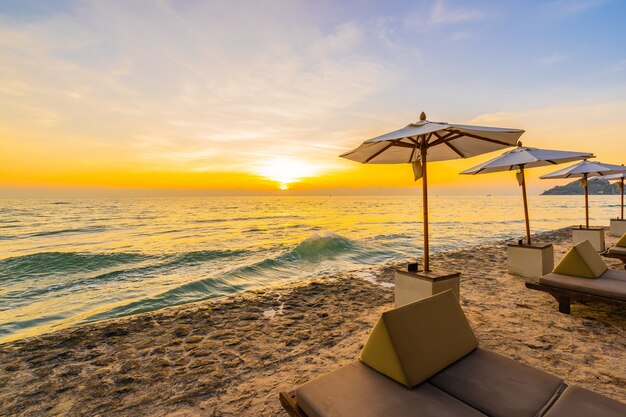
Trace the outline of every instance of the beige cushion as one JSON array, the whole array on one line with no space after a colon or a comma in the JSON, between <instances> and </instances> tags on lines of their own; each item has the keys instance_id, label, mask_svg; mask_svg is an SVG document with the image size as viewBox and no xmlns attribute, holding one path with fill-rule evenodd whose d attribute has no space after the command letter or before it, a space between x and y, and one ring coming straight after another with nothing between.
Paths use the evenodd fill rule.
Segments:
<instances>
[{"instance_id":1,"label":"beige cushion","mask_svg":"<svg viewBox=\"0 0 626 417\"><path fill-rule=\"evenodd\" d=\"M474 350L479 345L456 298L450 289L434 296L383 313L363 349L359 360L377 371L410 388L415 386Z\"/></svg>"},{"instance_id":2,"label":"beige cushion","mask_svg":"<svg viewBox=\"0 0 626 417\"><path fill-rule=\"evenodd\" d=\"M569 386L545 415L545 417L626 417L626 405L622 403L585 389L574 386Z\"/></svg>"},{"instance_id":3,"label":"beige cushion","mask_svg":"<svg viewBox=\"0 0 626 417\"><path fill-rule=\"evenodd\" d=\"M492 417L534 417L543 409L562 388L563 382L560 378L490 351L478 348L466 356L429 379L428 383L432 384L481 412Z\"/></svg>"},{"instance_id":4,"label":"beige cushion","mask_svg":"<svg viewBox=\"0 0 626 417\"><path fill-rule=\"evenodd\" d=\"M616 243L615 246L619 247L623 247L626 248L626 233L624 233L621 237Z\"/></svg>"},{"instance_id":5,"label":"beige cushion","mask_svg":"<svg viewBox=\"0 0 626 417\"><path fill-rule=\"evenodd\" d=\"M538 280L542 284L572 290L589 294L626 301L626 271L621 271L609 269L598 279L589 279L581 277L577 277L552 273L544 276Z\"/></svg>"},{"instance_id":6,"label":"beige cushion","mask_svg":"<svg viewBox=\"0 0 626 417\"><path fill-rule=\"evenodd\" d=\"M609 268L607 266L588 240L585 240L572 247L565 256L554 269L553 272L558 274L597 279Z\"/></svg>"},{"instance_id":7,"label":"beige cushion","mask_svg":"<svg viewBox=\"0 0 626 417\"><path fill-rule=\"evenodd\" d=\"M600 277L608 268L602 258L589 241L586 240L574 246L592 272L595 278Z\"/></svg>"},{"instance_id":8,"label":"beige cushion","mask_svg":"<svg viewBox=\"0 0 626 417\"><path fill-rule=\"evenodd\" d=\"M296 403L305 412L307 417L486 417L485 415L440 389L426 382L412 389L408 389L359 362L355 361L335 371L315 379L303 385L296 390Z\"/></svg>"},{"instance_id":9,"label":"beige cushion","mask_svg":"<svg viewBox=\"0 0 626 417\"><path fill-rule=\"evenodd\" d=\"M616 246L609 249L608 250L608 254L613 255L626 256L626 247L618 247Z\"/></svg>"}]
</instances>

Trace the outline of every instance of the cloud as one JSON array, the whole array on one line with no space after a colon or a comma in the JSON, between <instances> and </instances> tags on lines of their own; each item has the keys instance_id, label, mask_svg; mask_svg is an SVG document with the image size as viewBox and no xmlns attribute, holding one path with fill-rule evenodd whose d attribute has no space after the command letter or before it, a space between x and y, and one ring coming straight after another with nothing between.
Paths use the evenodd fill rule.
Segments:
<instances>
[{"instance_id":1,"label":"cloud","mask_svg":"<svg viewBox=\"0 0 626 417\"><path fill-rule=\"evenodd\" d=\"M448 39L451 41L457 41L465 39L472 37L472 33L467 31L459 31L451 33Z\"/></svg>"},{"instance_id":2,"label":"cloud","mask_svg":"<svg viewBox=\"0 0 626 417\"><path fill-rule=\"evenodd\" d=\"M626 127L623 115L626 111L626 101L591 102L571 103L514 112L504 112L483 114L473 119L469 123L496 126L521 128L527 130L521 139L524 144L528 146L567 150L593 152L601 161L620 163L626 161L626 148L622 145L623 139L623 133Z\"/></svg>"},{"instance_id":3,"label":"cloud","mask_svg":"<svg viewBox=\"0 0 626 417\"><path fill-rule=\"evenodd\" d=\"M555 52L555 53L537 60L538 63L543 66L551 66L555 65L563 61L568 58L567 57L561 53Z\"/></svg>"},{"instance_id":4,"label":"cloud","mask_svg":"<svg viewBox=\"0 0 626 417\"><path fill-rule=\"evenodd\" d=\"M437 33L441 31L447 31L454 30L451 35L447 35L446 38L451 41L459 40L468 37L472 33L466 28L472 24L485 20L493 16L494 11L493 8L488 11L483 9L462 7L450 5L444 0L435 0L434 2L420 3L414 8L408 12L400 22L394 21L387 21L385 26L392 26L387 32L393 34L395 28L399 27L407 32L430 33ZM462 30L456 29L462 26Z\"/></svg>"},{"instance_id":5,"label":"cloud","mask_svg":"<svg viewBox=\"0 0 626 417\"><path fill-rule=\"evenodd\" d=\"M447 24L481 20L487 17L487 12L477 9L468 9L456 8L447 6L444 0L435 0L435 1L430 14L429 23L436 25L439 24Z\"/></svg>"},{"instance_id":6,"label":"cloud","mask_svg":"<svg viewBox=\"0 0 626 417\"><path fill-rule=\"evenodd\" d=\"M345 51L350 50L359 44L362 39L362 32L359 26L351 22L347 22L339 25L334 32L327 36L322 43L327 48L332 51L342 52Z\"/></svg>"},{"instance_id":7,"label":"cloud","mask_svg":"<svg viewBox=\"0 0 626 417\"><path fill-rule=\"evenodd\" d=\"M555 14L567 16L582 13L601 6L612 1L613 0L555 0L545 4L544 8L550 12Z\"/></svg>"},{"instance_id":8,"label":"cloud","mask_svg":"<svg viewBox=\"0 0 626 417\"><path fill-rule=\"evenodd\" d=\"M413 21L409 18L399 19L395 17L387 16L377 16L371 25L371 29L377 40L381 45L381 49L389 51L396 56L401 56L405 58L421 58L421 50L413 43L406 44L406 34L403 30L399 30L400 27L408 28L410 31L415 30Z\"/></svg>"},{"instance_id":9,"label":"cloud","mask_svg":"<svg viewBox=\"0 0 626 417\"><path fill-rule=\"evenodd\" d=\"M624 71L626 68L626 59L625 59L607 67L604 72L609 73L618 73Z\"/></svg>"},{"instance_id":10,"label":"cloud","mask_svg":"<svg viewBox=\"0 0 626 417\"><path fill-rule=\"evenodd\" d=\"M461 121L484 109L515 109L588 97L621 98L625 88L610 77L593 77L580 84L581 68L572 66L571 76L550 80L538 65L555 65L569 58L558 53L541 57L526 69L528 50L510 48L519 39L530 39L517 24L503 34L497 5L477 6L464 2L412 2L411 10L366 6L358 13L342 3L272 0L246 3L245 8L235 2L122 1L82 1L62 12L14 19L0 14L0 147L10 151L0 153L0 182L11 183L15 177L45 180L61 171L68 179L96 177L81 174L105 169L123 179L125 172L216 172L259 173L259 161L304 159L322 172L317 184L340 176L324 175L327 171L345 169L361 172L361 166L336 157L364 140L405 125L424 109L434 119ZM514 112L512 127L527 127L529 139L539 130L552 147L549 131L560 135L571 124L580 137L619 122L596 116L593 105L571 108L579 117L582 110L595 116L579 118L594 121L594 127L546 108L558 123L537 112ZM621 72L626 66L611 50L612 61L607 61L599 48L597 62L617 62L606 71ZM452 42L476 34L484 35L486 43ZM612 126L602 134L613 135L616 131ZM595 117L604 122L596 127Z\"/></svg>"},{"instance_id":11,"label":"cloud","mask_svg":"<svg viewBox=\"0 0 626 417\"><path fill-rule=\"evenodd\" d=\"M359 50L364 35L360 25L350 21L340 22L325 32L289 3L279 2L248 5L245 10L231 3L144 3L139 11L134 3L114 3L90 2L70 13L51 16L24 24L10 24L3 27L0 39L12 39L12 43L1 41L0 52L5 64L0 70L0 93L5 100L0 105L0 122L14 131L28 131L45 141L58 143L60 149L73 149L71 153L59 156L68 160L108 158L154 168L204 171L237 170L259 171L251 165L257 158L272 155L291 157L304 154L311 160L336 159L338 143L354 141L354 137L336 137L335 133L357 123L361 103L396 80L389 66ZM107 150L94 155L90 150L95 141L106 144ZM36 123L46 125L47 131L36 130Z\"/></svg>"}]
</instances>

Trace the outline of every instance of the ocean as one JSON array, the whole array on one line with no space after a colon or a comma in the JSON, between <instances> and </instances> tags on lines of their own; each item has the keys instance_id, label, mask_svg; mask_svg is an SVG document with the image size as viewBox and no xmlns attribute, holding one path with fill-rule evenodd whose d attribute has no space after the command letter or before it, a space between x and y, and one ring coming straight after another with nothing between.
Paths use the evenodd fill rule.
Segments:
<instances>
[{"instance_id":1,"label":"ocean","mask_svg":"<svg viewBox=\"0 0 626 417\"><path fill-rule=\"evenodd\" d=\"M419 258L422 250L421 200L417 197L380 196L376 197L200 197L43 200L39 199L0 199L0 343L79 324L155 310L166 307L228 295L251 289L345 271L365 269L376 265ZM431 196L430 201L431 253L504 239L516 240L525 234L520 196ZM533 233L584 223L584 202L582 196L531 196L529 202ZM619 196L590 196L591 225L604 225L619 213Z\"/></svg>"}]
</instances>

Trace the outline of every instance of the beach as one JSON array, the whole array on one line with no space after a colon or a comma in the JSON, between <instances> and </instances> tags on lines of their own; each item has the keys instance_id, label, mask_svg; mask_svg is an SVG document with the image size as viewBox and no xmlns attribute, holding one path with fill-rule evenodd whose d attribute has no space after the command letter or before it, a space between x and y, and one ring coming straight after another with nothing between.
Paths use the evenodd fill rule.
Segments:
<instances>
[{"instance_id":1,"label":"beach","mask_svg":"<svg viewBox=\"0 0 626 417\"><path fill-rule=\"evenodd\" d=\"M396 262L363 270L336 273L309 280L252 290L231 296L73 327L0 345L0 416L81 415L164 416L284 416L277 395L355 360L380 313L393 307L393 270L402 263ZM482 346L519 361L562 377L566 383L579 385L620 401L626 401L626 362L622 359L626 346L626 313L618 307L573 302L571 315L558 314L556 301L547 294L526 289L522 278L506 274L506 242L497 242L436 254L432 266L461 271L461 304ZM536 235L536 242L553 242L556 263L572 245L569 228ZM606 259L610 267L623 269L622 262ZM607 246L617 240L606 233Z\"/></svg>"},{"instance_id":2,"label":"beach","mask_svg":"<svg viewBox=\"0 0 626 417\"><path fill-rule=\"evenodd\" d=\"M283 1L28 1L0 1L0 149L0 417L287 417L286 408L309 417L405 417L409 414L529 417L521 414L604 417L606 406L626 415L626 323L622 246L609 249L626 230L624 214L626 79L625 37L626 1L467 2L450 0L345 2ZM607 255L608 274L595 249ZM507 273L517 273L548 276L529 279Z\"/></svg>"}]
</instances>

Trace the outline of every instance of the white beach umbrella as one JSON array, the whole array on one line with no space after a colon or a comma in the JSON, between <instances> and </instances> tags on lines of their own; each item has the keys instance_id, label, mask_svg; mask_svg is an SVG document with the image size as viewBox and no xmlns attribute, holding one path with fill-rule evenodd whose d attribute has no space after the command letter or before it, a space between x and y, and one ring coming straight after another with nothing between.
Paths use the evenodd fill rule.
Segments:
<instances>
[{"instance_id":1,"label":"white beach umbrella","mask_svg":"<svg viewBox=\"0 0 626 417\"><path fill-rule=\"evenodd\" d=\"M422 111L419 122L412 123L403 128L365 141L355 149L345 153L340 156L357 162L375 164L386 164L409 163L413 165L415 181L422 177L423 193L424 257L424 270L429 272L428 215L427 162L440 161L470 157L516 145L517 140L525 132L520 129L514 129L465 125L442 122L431 122L426 120L426 116Z\"/></svg>"},{"instance_id":2,"label":"white beach umbrella","mask_svg":"<svg viewBox=\"0 0 626 417\"><path fill-rule=\"evenodd\" d=\"M590 177L589 180L618 180L617 185L620 190L621 198L621 213L620 218L624 221L624 178L626 177L626 173L617 173L619 174L614 174L599 176Z\"/></svg>"},{"instance_id":3,"label":"white beach umbrella","mask_svg":"<svg viewBox=\"0 0 626 417\"><path fill-rule=\"evenodd\" d=\"M626 171L626 167L619 165L607 164L595 161L583 161L576 164L540 177L542 179L580 178L581 178L581 185L583 186L585 198L585 205L586 227L589 228L588 187L588 178L596 176L622 173Z\"/></svg>"},{"instance_id":4,"label":"white beach umbrella","mask_svg":"<svg viewBox=\"0 0 626 417\"><path fill-rule=\"evenodd\" d=\"M522 190L526 230L526 240L528 245L531 245L530 229L524 168L529 168L560 164L593 157L591 153L552 150L548 150L526 147L522 146L521 142L518 142L518 146L514 149L506 152L499 156L484 163L464 171L460 174L478 174L517 170L517 178Z\"/></svg>"}]
</instances>

